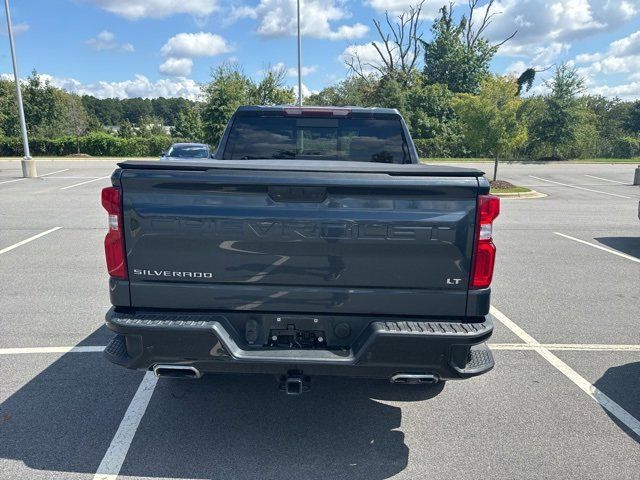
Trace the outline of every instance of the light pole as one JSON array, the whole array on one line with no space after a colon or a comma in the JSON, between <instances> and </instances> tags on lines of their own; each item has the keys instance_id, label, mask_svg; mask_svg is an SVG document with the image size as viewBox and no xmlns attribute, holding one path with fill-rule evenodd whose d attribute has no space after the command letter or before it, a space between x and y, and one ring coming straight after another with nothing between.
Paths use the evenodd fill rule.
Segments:
<instances>
[{"instance_id":1,"label":"light pole","mask_svg":"<svg viewBox=\"0 0 640 480\"><path fill-rule=\"evenodd\" d=\"M297 34L298 50L297 54L298 58L298 106L302 107L302 93L301 70L302 67L301 62L301 36L300 13L300 1L302 0L297 0Z\"/></svg>"},{"instance_id":2,"label":"light pole","mask_svg":"<svg viewBox=\"0 0 640 480\"><path fill-rule=\"evenodd\" d=\"M21 128L24 152L24 156L22 162L22 167L23 177L28 177L30 178L37 177L37 174L35 162L30 155L23 105L16 58L9 4L8 0L4 0L5 5L8 33L11 53L13 66L14 78L16 89L16 98L18 106L20 124Z\"/></svg>"}]
</instances>

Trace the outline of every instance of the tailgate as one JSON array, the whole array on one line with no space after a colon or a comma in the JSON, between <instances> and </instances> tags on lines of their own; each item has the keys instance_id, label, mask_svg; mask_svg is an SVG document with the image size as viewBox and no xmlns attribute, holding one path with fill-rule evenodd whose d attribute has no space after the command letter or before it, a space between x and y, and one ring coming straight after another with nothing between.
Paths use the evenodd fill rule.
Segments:
<instances>
[{"instance_id":1,"label":"tailgate","mask_svg":"<svg viewBox=\"0 0 640 480\"><path fill-rule=\"evenodd\" d=\"M165 308L394 315L465 315L478 183L476 176L407 176L375 173L236 170L215 168L191 171L124 168L120 179L123 192L124 226L132 306Z\"/></svg>"}]
</instances>

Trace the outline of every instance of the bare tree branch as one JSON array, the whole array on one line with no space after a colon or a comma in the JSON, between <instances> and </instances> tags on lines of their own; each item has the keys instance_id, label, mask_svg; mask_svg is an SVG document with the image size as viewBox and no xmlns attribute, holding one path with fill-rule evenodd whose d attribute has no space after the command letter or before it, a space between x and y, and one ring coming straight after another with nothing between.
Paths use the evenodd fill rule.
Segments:
<instances>
[{"instance_id":1,"label":"bare tree branch","mask_svg":"<svg viewBox=\"0 0 640 480\"><path fill-rule=\"evenodd\" d=\"M363 62L358 53L354 51L350 56L346 56L345 63L352 73L360 77L367 77L366 70L373 71L382 76L389 75L397 77L403 82L407 82L411 75L418 67L422 45L420 41L422 37L422 23L420 17L425 0L420 0L415 6L411 6L393 18L389 12L385 12L384 21L374 19L373 24L380 40L370 42L378 56L378 60L371 62Z\"/></svg>"},{"instance_id":2,"label":"bare tree branch","mask_svg":"<svg viewBox=\"0 0 640 480\"><path fill-rule=\"evenodd\" d=\"M474 48L478 40L482 39L485 32L492 23L495 16L503 13L491 11L495 5L495 0L491 0L483 7L485 9L479 24L476 29L474 17L477 9L482 7L478 5L480 0L468 0L468 17L463 17L460 24L466 43L467 48ZM499 43L492 45L496 50L509 41L517 34L517 30ZM450 7L450 13L452 7Z\"/></svg>"}]
</instances>

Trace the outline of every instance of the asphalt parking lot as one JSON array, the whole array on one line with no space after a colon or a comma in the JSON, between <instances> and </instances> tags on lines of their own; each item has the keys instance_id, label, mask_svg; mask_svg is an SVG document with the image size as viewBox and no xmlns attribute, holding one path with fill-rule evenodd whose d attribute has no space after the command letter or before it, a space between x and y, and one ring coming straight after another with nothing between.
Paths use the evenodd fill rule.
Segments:
<instances>
[{"instance_id":1,"label":"asphalt parking lot","mask_svg":"<svg viewBox=\"0 0 640 480\"><path fill-rule=\"evenodd\" d=\"M40 179L20 179L20 163L0 161L0 479L46 478L313 479L403 479L532 478L640 479L640 222L638 218L639 187L631 186L635 165L581 164L550 165L510 164L501 166L501 178L549 195L539 199L505 199L494 230L498 253L492 300L497 327L491 341L497 368L482 377L428 389L365 380L314 378L312 392L293 398L280 393L271 376L210 376L196 382L161 379L111 365L99 353L112 335L102 324L109 302L102 244L107 220L98 196L114 167L112 162L84 161L39 163ZM477 165L488 172L491 164Z\"/></svg>"}]
</instances>

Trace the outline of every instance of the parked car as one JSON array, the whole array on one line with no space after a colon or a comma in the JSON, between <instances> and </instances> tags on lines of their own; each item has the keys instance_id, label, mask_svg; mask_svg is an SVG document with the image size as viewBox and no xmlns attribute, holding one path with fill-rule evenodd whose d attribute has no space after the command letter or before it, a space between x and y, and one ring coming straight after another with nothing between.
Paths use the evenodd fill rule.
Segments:
<instances>
[{"instance_id":1,"label":"parked car","mask_svg":"<svg viewBox=\"0 0 640 480\"><path fill-rule=\"evenodd\" d=\"M180 159L178 160L189 159L207 159L211 156L209 147L207 144L193 143L175 143L165 152L161 153L161 159L165 160Z\"/></svg>"},{"instance_id":2,"label":"parked car","mask_svg":"<svg viewBox=\"0 0 640 480\"><path fill-rule=\"evenodd\" d=\"M242 107L232 116L213 161L122 162L112 176L112 186L102 191L102 201L111 221L105 243L112 307L106 315L107 326L117 334L104 351L108 360L131 369L152 370L159 376L199 378L204 372L271 373L280 376L282 389L292 395L308 390L310 375L339 375L382 378L398 383L432 384L449 379L462 379L485 373L495 365L492 355L485 343L494 330L489 308L495 249L492 239L492 223L499 213L499 198L489 195L489 183L477 169L421 164L406 126L396 109L345 108Z\"/></svg>"}]
</instances>

